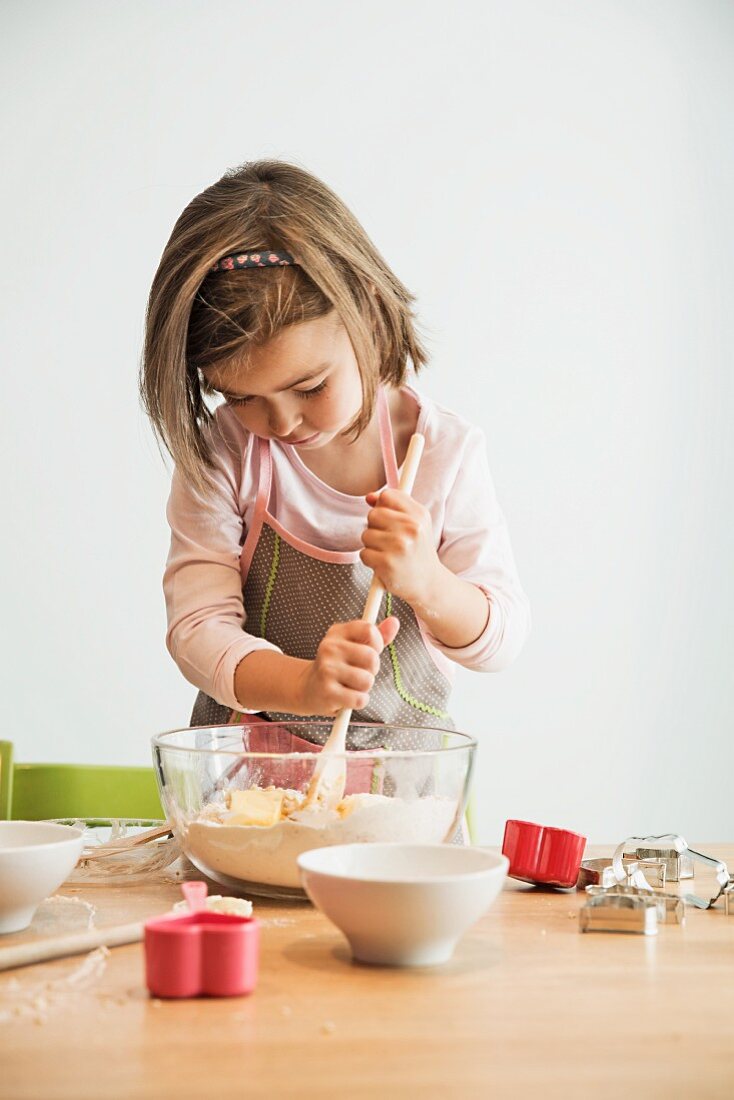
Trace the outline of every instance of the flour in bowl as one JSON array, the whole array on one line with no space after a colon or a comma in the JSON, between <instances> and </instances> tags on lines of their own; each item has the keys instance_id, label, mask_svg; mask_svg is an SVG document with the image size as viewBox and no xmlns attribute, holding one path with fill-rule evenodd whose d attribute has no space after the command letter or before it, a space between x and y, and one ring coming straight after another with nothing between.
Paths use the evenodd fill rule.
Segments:
<instances>
[{"instance_id":1,"label":"flour in bowl","mask_svg":"<svg viewBox=\"0 0 734 1100\"><path fill-rule=\"evenodd\" d=\"M455 817L456 802L433 796L409 800L366 793L347 795L333 811L315 807L303 808L305 795L293 790L253 788L249 791L230 793L227 804L209 804L185 828L184 850L203 868L247 882L294 888L301 886L296 858L308 849L342 844L372 842L441 843L447 839ZM268 824L248 824L251 818Z\"/></svg>"}]
</instances>

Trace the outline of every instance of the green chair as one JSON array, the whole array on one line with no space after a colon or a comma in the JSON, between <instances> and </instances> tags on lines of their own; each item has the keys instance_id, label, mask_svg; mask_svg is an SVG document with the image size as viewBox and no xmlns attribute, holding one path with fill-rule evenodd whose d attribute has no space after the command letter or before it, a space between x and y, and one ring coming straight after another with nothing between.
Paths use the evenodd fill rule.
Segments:
<instances>
[{"instance_id":1,"label":"green chair","mask_svg":"<svg viewBox=\"0 0 734 1100\"><path fill-rule=\"evenodd\" d=\"M123 818L155 820L164 818L153 769L140 767L32 763L14 763L12 742L0 740L0 820L37 820L53 818Z\"/></svg>"}]
</instances>

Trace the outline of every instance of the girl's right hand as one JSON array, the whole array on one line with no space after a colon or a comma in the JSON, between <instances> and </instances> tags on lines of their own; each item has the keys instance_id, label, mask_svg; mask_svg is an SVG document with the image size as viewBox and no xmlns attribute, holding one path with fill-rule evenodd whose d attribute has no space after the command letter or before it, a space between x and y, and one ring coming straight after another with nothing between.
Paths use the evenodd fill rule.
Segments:
<instances>
[{"instance_id":1,"label":"girl's right hand","mask_svg":"<svg viewBox=\"0 0 734 1100\"><path fill-rule=\"evenodd\" d=\"M360 620L334 624L329 629L319 645L316 656L306 667L301 686L302 707L298 709L305 715L335 715L343 708L357 710L365 708L379 667L381 651L393 641L399 630L399 621L394 615L375 626Z\"/></svg>"}]
</instances>

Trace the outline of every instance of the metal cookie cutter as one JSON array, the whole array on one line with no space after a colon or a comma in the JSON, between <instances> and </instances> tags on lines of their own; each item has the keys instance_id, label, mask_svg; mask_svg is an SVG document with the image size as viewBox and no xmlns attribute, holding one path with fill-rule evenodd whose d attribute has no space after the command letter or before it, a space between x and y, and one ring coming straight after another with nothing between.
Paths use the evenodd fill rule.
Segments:
<instances>
[{"instance_id":1,"label":"metal cookie cutter","mask_svg":"<svg viewBox=\"0 0 734 1100\"><path fill-rule=\"evenodd\" d=\"M577 889L581 890L591 886L612 887L618 884L611 857L587 859L582 861L577 882ZM666 884L666 867L663 860L639 860L623 857L622 864L625 871L625 883L634 884L641 881L639 875L644 876L644 880L650 887L664 888Z\"/></svg>"},{"instance_id":2,"label":"metal cookie cutter","mask_svg":"<svg viewBox=\"0 0 734 1100\"><path fill-rule=\"evenodd\" d=\"M617 882L623 883L627 877L624 868L624 855L630 846L637 845L636 852L655 853L665 862L668 881L673 881L693 877L695 863L700 862L714 871L717 888L710 898L706 899L691 893L684 895L683 899L686 904L703 909L709 909L733 882L726 865L721 861L690 849L684 838L676 834L666 834L661 836L639 837L630 837L617 847L612 860L612 865ZM645 880L634 884L644 887L651 885Z\"/></svg>"},{"instance_id":3,"label":"metal cookie cutter","mask_svg":"<svg viewBox=\"0 0 734 1100\"><path fill-rule=\"evenodd\" d=\"M724 888L725 910L726 916L734 916L734 881L730 881L728 885Z\"/></svg>"},{"instance_id":4,"label":"metal cookie cutter","mask_svg":"<svg viewBox=\"0 0 734 1100\"><path fill-rule=\"evenodd\" d=\"M586 888L587 897L614 896L642 897L650 904L655 904L657 911L657 918L659 923L676 923L681 925L685 924L685 908L682 899L674 895L647 891L635 886L619 884L608 889L600 886L590 886Z\"/></svg>"},{"instance_id":5,"label":"metal cookie cutter","mask_svg":"<svg viewBox=\"0 0 734 1100\"><path fill-rule=\"evenodd\" d=\"M658 934L658 909L654 896L641 894L631 895L602 890L598 895L589 897L579 912L580 932L618 932L654 935Z\"/></svg>"},{"instance_id":6,"label":"metal cookie cutter","mask_svg":"<svg viewBox=\"0 0 734 1100\"><path fill-rule=\"evenodd\" d=\"M711 908L722 894L725 894L725 905L728 904L728 890L732 887L733 881L725 863L712 857L687 849L692 860L700 862L714 870L715 879L718 889L707 899L689 893L684 896L684 902L697 908L706 909Z\"/></svg>"},{"instance_id":7,"label":"metal cookie cutter","mask_svg":"<svg viewBox=\"0 0 734 1100\"><path fill-rule=\"evenodd\" d=\"M665 865L667 882L676 882L694 877L693 861L689 854L688 847L683 838L673 834L644 837L630 837L624 844L624 857L633 859L662 861ZM626 846L635 844L638 846L631 851Z\"/></svg>"}]
</instances>

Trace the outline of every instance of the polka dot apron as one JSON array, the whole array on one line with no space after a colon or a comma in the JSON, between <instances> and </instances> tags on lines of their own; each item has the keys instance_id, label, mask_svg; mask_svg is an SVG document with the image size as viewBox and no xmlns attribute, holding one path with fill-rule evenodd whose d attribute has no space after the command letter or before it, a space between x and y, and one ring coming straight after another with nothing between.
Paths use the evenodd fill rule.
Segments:
<instances>
[{"instance_id":1,"label":"polka dot apron","mask_svg":"<svg viewBox=\"0 0 734 1100\"><path fill-rule=\"evenodd\" d=\"M287 531L268 510L273 484L273 470L269 441L260 439L258 485L254 516L240 555L247 630L268 640L290 656L312 661L324 635L332 624L361 618L373 573L359 559L359 551L335 552L310 545ZM377 621L396 614L402 626L394 642L384 650L367 706L353 712L353 722L406 726L399 747L409 749L429 746L410 734L411 725L451 730L455 727L446 709L451 684L437 665L434 654L411 607L398 597L384 593ZM381 386L376 397L382 455L388 486L398 487L398 470L387 398ZM191 716L191 726L249 722L253 718L219 704L200 691ZM380 730L376 729L347 744L350 750L381 747ZM262 716L273 722L291 721L298 716L269 710ZM322 740L328 735L331 720L326 718Z\"/></svg>"}]
</instances>

